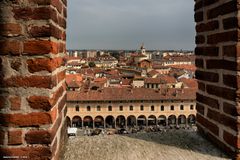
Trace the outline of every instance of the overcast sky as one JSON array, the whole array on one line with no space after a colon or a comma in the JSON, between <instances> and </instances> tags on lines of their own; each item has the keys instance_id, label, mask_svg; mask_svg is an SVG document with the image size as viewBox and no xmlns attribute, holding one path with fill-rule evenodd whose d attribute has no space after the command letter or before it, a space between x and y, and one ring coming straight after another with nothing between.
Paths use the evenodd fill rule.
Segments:
<instances>
[{"instance_id":1,"label":"overcast sky","mask_svg":"<svg viewBox=\"0 0 240 160\"><path fill-rule=\"evenodd\" d=\"M68 5L67 41L67 48L70 49L136 49L144 42L146 49L188 49L193 50L194 46L194 38L195 34L194 27L195 26L193 16L194 12L193 10L194 0L69 0Z\"/></svg>"}]
</instances>

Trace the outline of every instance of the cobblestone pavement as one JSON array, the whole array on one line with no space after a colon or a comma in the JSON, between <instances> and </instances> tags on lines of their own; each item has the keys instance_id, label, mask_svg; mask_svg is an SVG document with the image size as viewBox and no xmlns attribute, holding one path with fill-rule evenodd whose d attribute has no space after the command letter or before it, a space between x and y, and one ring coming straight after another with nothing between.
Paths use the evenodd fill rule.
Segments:
<instances>
[{"instance_id":1,"label":"cobblestone pavement","mask_svg":"<svg viewBox=\"0 0 240 160\"><path fill-rule=\"evenodd\" d=\"M142 132L133 134L119 135L109 135L87 136L78 136L69 138L64 155L64 160L224 160L229 159L227 156L206 140L198 135L195 131L185 130L170 130L161 133L157 132L148 133Z\"/></svg>"}]
</instances>

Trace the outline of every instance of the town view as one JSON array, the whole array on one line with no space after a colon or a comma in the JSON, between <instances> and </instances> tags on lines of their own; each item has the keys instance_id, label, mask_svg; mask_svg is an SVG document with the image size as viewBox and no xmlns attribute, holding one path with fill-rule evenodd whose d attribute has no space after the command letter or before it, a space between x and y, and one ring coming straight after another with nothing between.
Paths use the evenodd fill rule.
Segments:
<instances>
[{"instance_id":1,"label":"town view","mask_svg":"<svg viewBox=\"0 0 240 160\"><path fill-rule=\"evenodd\" d=\"M0 160L137 160L240 160L240 100L240 57L239 1L233 0L113 0L0 0L0 156Z\"/></svg>"},{"instance_id":2,"label":"town view","mask_svg":"<svg viewBox=\"0 0 240 160\"><path fill-rule=\"evenodd\" d=\"M68 132L72 148L76 147L80 142L86 144L81 144L81 151L76 152L76 155L70 152L66 154L66 158L99 159L144 159L148 156L158 156L159 146L147 154L142 154L148 145L151 149L154 145L148 144L138 150L132 151L124 156L125 150L118 149L118 145L137 145L127 138L117 137L108 138L104 136L121 135L126 135L138 139L146 139L155 142L160 140L164 143L172 143L170 142L164 142L163 137L168 139L171 138L177 139L186 138L193 140L192 136L197 139L201 139L192 133L197 131L196 124L196 100L197 82L195 78L195 56L193 51L173 51L147 50L142 42L137 50L133 51L117 50L67 50L66 76L67 98L67 116ZM201 155L201 154L195 156L201 159L210 158ZM110 154L108 150L114 150L114 154ZM108 142L111 147L103 145ZM215 154L219 153L212 147ZM166 155L162 155L162 158L167 159ZM180 149L175 150L182 154ZM172 148L164 148L170 151ZM109 155L100 154L99 152L104 153ZM86 147L91 147L88 151ZM76 139L81 136L80 140ZM98 151L94 150L98 147ZM188 143L183 141L181 143Z\"/></svg>"}]
</instances>

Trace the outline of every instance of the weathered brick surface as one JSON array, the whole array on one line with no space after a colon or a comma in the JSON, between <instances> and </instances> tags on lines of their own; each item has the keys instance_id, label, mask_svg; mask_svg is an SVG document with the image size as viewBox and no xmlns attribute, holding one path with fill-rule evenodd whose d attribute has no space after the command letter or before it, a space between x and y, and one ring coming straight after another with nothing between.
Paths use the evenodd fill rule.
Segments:
<instances>
[{"instance_id":1,"label":"weathered brick surface","mask_svg":"<svg viewBox=\"0 0 240 160\"><path fill-rule=\"evenodd\" d=\"M47 58L39 58L37 59L33 59L27 60L28 68L29 72L34 73L34 72L45 71L52 72L56 69L63 65L63 58L57 58L53 59Z\"/></svg>"},{"instance_id":2,"label":"weathered brick surface","mask_svg":"<svg viewBox=\"0 0 240 160\"><path fill-rule=\"evenodd\" d=\"M48 131L44 130L32 130L28 131L25 135L25 139L28 144L49 144L51 143L50 134Z\"/></svg>"},{"instance_id":3,"label":"weathered brick surface","mask_svg":"<svg viewBox=\"0 0 240 160\"><path fill-rule=\"evenodd\" d=\"M0 14L5 16L0 18L0 34L1 38L0 43L0 107L1 111L0 118L0 124L2 128L0 132L0 144L3 144L0 149L0 159L4 156L26 156L27 159L58 159L61 147L60 146L64 145L66 133L65 121L66 113L65 101L66 87L62 85L65 79L64 58L64 54L66 50L66 9L67 1L61 0L19 0L9 1L1 1L0 8L4 7ZM57 139L61 141L53 141Z\"/></svg>"},{"instance_id":4,"label":"weathered brick surface","mask_svg":"<svg viewBox=\"0 0 240 160\"><path fill-rule=\"evenodd\" d=\"M15 130L11 131L8 131L8 145L19 145L23 143L22 138L22 131L20 130Z\"/></svg>"},{"instance_id":5,"label":"weathered brick surface","mask_svg":"<svg viewBox=\"0 0 240 160\"><path fill-rule=\"evenodd\" d=\"M196 74L198 81L199 92L197 94L197 120L199 132L204 135L232 156L233 159L237 159L240 155L238 151L240 148L238 138L234 135L239 135L240 129L237 119L239 115L239 106L238 106L240 94L239 87L240 81L237 73L240 69L239 61L235 58L238 58L240 54L239 39L240 35L239 28L239 19L237 16L239 13L239 1L230 1L210 0L206 1L200 0L195 0L195 8L196 33L197 31L195 53L197 57L196 62L197 69ZM204 35L204 40L202 36L202 35Z\"/></svg>"},{"instance_id":6,"label":"weathered brick surface","mask_svg":"<svg viewBox=\"0 0 240 160\"><path fill-rule=\"evenodd\" d=\"M21 106L21 98L19 97L13 97L9 98L11 105L11 110L20 110Z\"/></svg>"},{"instance_id":7,"label":"weathered brick surface","mask_svg":"<svg viewBox=\"0 0 240 160\"><path fill-rule=\"evenodd\" d=\"M32 112L34 113L24 114L19 114L21 113L13 114L0 114L0 118L1 120L0 124L4 126L21 127L38 127L42 125L49 124L53 123L52 122L51 117L49 114L50 113L38 112L40 113Z\"/></svg>"}]
</instances>

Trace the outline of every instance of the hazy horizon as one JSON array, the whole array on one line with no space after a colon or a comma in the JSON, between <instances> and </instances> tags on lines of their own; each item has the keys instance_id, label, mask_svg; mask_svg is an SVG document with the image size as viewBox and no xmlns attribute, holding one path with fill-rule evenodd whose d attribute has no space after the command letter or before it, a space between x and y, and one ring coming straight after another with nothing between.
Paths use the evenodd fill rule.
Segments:
<instances>
[{"instance_id":1,"label":"hazy horizon","mask_svg":"<svg viewBox=\"0 0 240 160\"><path fill-rule=\"evenodd\" d=\"M144 43L147 50L194 50L195 44L194 36L195 37L194 9L193 11L194 2L191 0L181 0L177 1L173 0L151 0L147 1L143 0L133 0L129 1L125 0L120 1L108 0L72 0L68 2L67 35L67 49L77 49L84 50L82 49L107 50L138 50L142 42Z\"/></svg>"}]
</instances>

